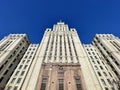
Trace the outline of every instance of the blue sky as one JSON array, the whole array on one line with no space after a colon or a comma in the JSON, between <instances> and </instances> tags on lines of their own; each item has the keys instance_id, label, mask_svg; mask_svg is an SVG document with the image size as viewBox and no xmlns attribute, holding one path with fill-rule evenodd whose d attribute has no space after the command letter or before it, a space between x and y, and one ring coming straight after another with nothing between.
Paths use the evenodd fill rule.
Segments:
<instances>
[{"instance_id":1,"label":"blue sky","mask_svg":"<svg viewBox=\"0 0 120 90\"><path fill-rule=\"evenodd\" d=\"M60 19L66 23L71 27L73 28L73 27L77 29L78 33L80 38L83 43L90 43L93 37L96 33L112 33L117 36L119 37L120 35L120 0L0 0L0 39L1 39L5 36L11 33L24 33L28 34L29 37L31 42L34 43L39 43L41 40L44 32L47 27L51 27L52 29L53 24L57 23Z\"/></svg>"}]
</instances>

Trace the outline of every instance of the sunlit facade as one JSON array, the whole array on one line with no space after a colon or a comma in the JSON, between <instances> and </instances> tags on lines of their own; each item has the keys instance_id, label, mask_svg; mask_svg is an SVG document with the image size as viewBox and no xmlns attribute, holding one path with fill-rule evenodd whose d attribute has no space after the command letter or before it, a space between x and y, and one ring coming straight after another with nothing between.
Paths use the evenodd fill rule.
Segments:
<instances>
[{"instance_id":1,"label":"sunlit facade","mask_svg":"<svg viewBox=\"0 0 120 90\"><path fill-rule=\"evenodd\" d=\"M27 34L12 34L8 35L9 36L3 38L0 42L0 90L3 90L10 77L14 71L20 61L27 49L30 43L27 36L25 35Z\"/></svg>"},{"instance_id":2,"label":"sunlit facade","mask_svg":"<svg viewBox=\"0 0 120 90\"><path fill-rule=\"evenodd\" d=\"M51 28L46 29L41 42L40 44L30 44L26 46L27 50L23 53L25 53L19 61L19 63L15 64L17 66L12 70L12 74L7 77L8 79L6 83L0 80L5 86L4 90L119 90L119 86L120 80L119 76L120 72L120 63L119 52L120 39L112 35L114 38L114 44L110 42L104 41L105 39L102 40L102 36L103 34L96 34L96 35L91 44L82 44L75 28L69 28L68 25L63 22L60 21ZM112 53L107 56L106 55L107 51L110 53L113 49L113 53ZM105 33L103 38L108 36L110 35ZM5 41L1 39L0 46L2 41ZM1 67L4 64L0 63ZM20 52L16 52L19 53L21 56ZM101 44L102 42L102 46L101 48ZM106 47L106 49L103 48ZM3 61L5 60L4 58ZM2 69L5 70L7 69Z\"/></svg>"}]
</instances>

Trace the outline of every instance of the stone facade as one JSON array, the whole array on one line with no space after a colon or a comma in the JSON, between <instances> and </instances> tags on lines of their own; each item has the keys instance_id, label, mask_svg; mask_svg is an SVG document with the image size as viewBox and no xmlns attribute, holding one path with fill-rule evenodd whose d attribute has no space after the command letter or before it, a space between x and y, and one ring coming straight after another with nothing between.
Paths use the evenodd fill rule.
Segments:
<instances>
[{"instance_id":1,"label":"stone facade","mask_svg":"<svg viewBox=\"0 0 120 90\"><path fill-rule=\"evenodd\" d=\"M5 90L119 90L120 77L120 60L119 55L120 49L119 44L120 46L120 39L116 37L111 34L96 34L91 44L82 44L75 28L69 28L68 25L63 22L59 22L52 27L54 28L48 28L46 29L41 42L40 44L31 44L26 46L27 50L22 58L23 59L18 60L17 64L12 65L16 68L10 70L13 74L11 75L7 75L6 79L7 78L11 79L7 79L6 83L0 79L0 81L4 84L5 88ZM2 43L6 42L5 41L4 39L0 41L0 42L0 48L5 44L1 44ZM7 61L3 58L0 63L1 66L5 64L1 63ZM7 58L7 56L1 55L2 51L1 49L0 55L5 58ZM18 45L19 40L14 42L18 44L12 44L14 45ZM8 70L4 68L0 70ZM10 52L14 51L14 49L10 49L13 50L8 52ZM19 50L16 52L20 54ZM5 75L1 74L0 75L4 77L4 76ZM22 39L20 36L17 40L21 38ZM12 59L10 58L10 59L12 63ZM19 34L17 35L22 35L23 34ZM1 90L4 88L3 86ZM15 54L14 57L16 58Z\"/></svg>"}]
</instances>

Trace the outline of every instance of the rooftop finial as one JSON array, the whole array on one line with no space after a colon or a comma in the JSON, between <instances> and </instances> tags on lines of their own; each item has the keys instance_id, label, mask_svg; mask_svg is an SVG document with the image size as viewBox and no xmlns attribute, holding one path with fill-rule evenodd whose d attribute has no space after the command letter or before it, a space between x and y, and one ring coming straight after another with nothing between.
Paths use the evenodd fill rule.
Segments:
<instances>
[{"instance_id":1,"label":"rooftop finial","mask_svg":"<svg viewBox=\"0 0 120 90\"><path fill-rule=\"evenodd\" d=\"M60 19L59 23L58 21L57 24L64 24L64 22Z\"/></svg>"}]
</instances>

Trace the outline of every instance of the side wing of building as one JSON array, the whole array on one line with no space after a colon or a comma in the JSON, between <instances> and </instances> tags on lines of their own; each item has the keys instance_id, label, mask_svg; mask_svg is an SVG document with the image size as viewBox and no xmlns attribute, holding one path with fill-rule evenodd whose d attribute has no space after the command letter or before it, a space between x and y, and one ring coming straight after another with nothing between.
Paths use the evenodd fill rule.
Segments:
<instances>
[{"instance_id":1,"label":"side wing of building","mask_svg":"<svg viewBox=\"0 0 120 90\"><path fill-rule=\"evenodd\" d=\"M29 45L29 43L30 43L26 34L11 34L1 40L0 43L0 90L3 90L6 84L13 72L16 67L20 61L27 49Z\"/></svg>"}]
</instances>

